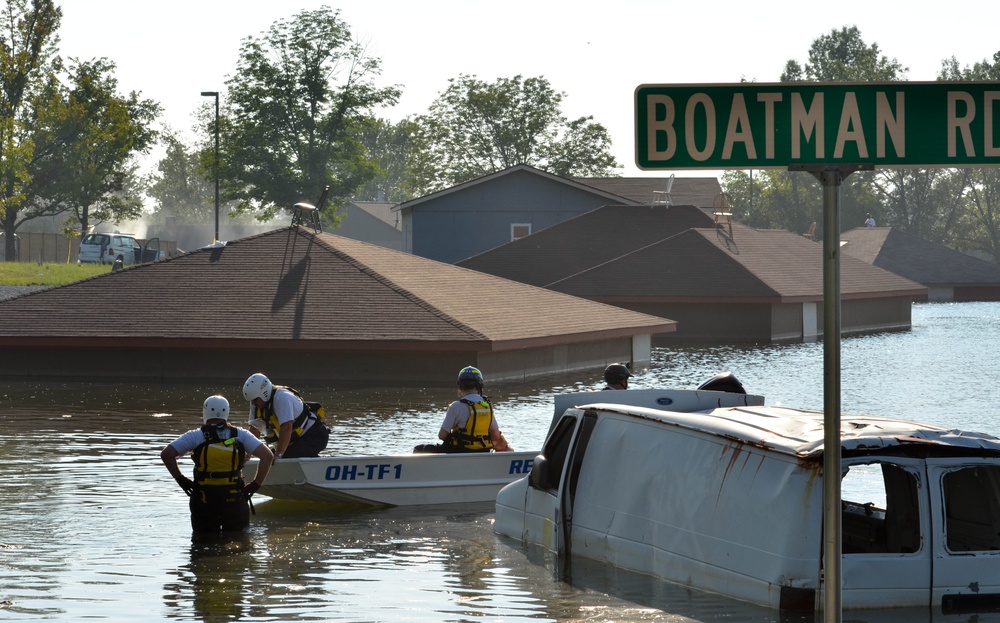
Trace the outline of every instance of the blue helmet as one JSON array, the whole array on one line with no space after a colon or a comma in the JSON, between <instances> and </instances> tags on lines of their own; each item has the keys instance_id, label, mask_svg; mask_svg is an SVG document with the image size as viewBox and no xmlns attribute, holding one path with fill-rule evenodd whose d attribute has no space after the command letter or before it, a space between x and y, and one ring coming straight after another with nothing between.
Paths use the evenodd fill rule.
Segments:
<instances>
[{"instance_id":1,"label":"blue helmet","mask_svg":"<svg viewBox=\"0 0 1000 623\"><path fill-rule=\"evenodd\" d=\"M461 370L458 376L458 382L467 381L473 381L479 385L483 385L483 375L476 367L468 366Z\"/></svg>"}]
</instances>

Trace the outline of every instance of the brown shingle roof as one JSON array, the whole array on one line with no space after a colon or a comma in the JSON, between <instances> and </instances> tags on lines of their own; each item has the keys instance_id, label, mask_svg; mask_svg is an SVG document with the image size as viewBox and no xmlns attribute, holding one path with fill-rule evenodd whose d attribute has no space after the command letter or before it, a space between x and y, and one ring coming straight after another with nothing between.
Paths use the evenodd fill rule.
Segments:
<instances>
[{"instance_id":1,"label":"brown shingle roof","mask_svg":"<svg viewBox=\"0 0 1000 623\"><path fill-rule=\"evenodd\" d=\"M327 233L315 234L305 228L290 228L229 242L226 247L194 251L177 257L0 302L4 322L0 329L0 345L36 340L97 343L111 338L120 345L169 341L174 346L217 344L252 347L263 340L296 342L300 347L325 348L391 347L395 344L423 344L430 349L477 342L481 349L501 350L529 345L576 342L594 338L672 331L672 321L555 293Z\"/></svg>"},{"instance_id":2,"label":"brown shingle roof","mask_svg":"<svg viewBox=\"0 0 1000 623\"><path fill-rule=\"evenodd\" d=\"M643 246L657 242L691 228L714 226L714 219L704 211L693 206L634 206L612 205L597 209L457 263L459 266L538 286L544 286L584 270L622 256Z\"/></svg>"},{"instance_id":3,"label":"brown shingle roof","mask_svg":"<svg viewBox=\"0 0 1000 623\"><path fill-rule=\"evenodd\" d=\"M844 252L863 261L928 286L967 285L995 286L1000 283L1000 266L977 258L891 227L862 227L843 232L841 239L847 243L841 247Z\"/></svg>"},{"instance_id":4,"label":"brown shingle roof","mask_svg":"<svg viewBox=\"0 0 1000 623\"><path fill-rule=\"evenodd\" d=\"M615 260L574 275L549 286L555 290L595 299L612 301L720 299L780 300L784 302L821 300L823 293L823 268L822 245L785 230L757 230L734 224L731 238L725 228L693 229L637 250ZM841 257L841 293L844 298L859 298L871 295L914 295L926 293L921 285L867 264L849 256Z\"/></svg>"}]
</instances>

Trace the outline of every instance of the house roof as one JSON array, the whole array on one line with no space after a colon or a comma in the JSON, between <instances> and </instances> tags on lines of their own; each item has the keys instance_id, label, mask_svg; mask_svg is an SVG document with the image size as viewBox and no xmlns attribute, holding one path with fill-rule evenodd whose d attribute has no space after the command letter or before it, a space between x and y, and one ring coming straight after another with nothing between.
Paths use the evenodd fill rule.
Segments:
<instances>
[{"instance_id":1,"label":"house roof","mask_svg":"<svg viewBox=\"0 0 1000 623\"><path fill-rule=\"evenodd\" d=\"M822 245L785 230L757 230L733 223L731 236L727 227L691 229L674 236L640 248L609 262L595 266L547 286L551 289L589 298L613 302L661 300L688 301L712 299L795 302L823 300L823 262ZM840 264L841 297L846 298L866 298L870 296L913 296L927 293L923 286L849 256L842 256Z\"/></svg>"},{"instance_id":2,"label":"house roof","mask_svg":"<svg viewBox=\"0 0 1000 623\"><path fill-rule=\"evenodd\" d=\"M674 321L580 299L330 234L292 227L229 242L223 247L199 249L176 257L1 301L0 345L44 344L141 346L254 348L260 346L321 349L402 348L433 350L499 350L673 331Z\"/></svg>"},{"instance_id":3,"label":"house roof","mask_svg":"<svg viewBox=\"0 0 1000 623\"><path fill-rule=\"evenodd\" d=\"M695 206L642 206L608 205L566 220L556 225L458 262L459 266L538 286L544 286L573 274L622 256L646 245L654 243L691 228L714 226L714 218Z\"/></svg>"},{"instance_id":4,"label":"house roof","mask_svg":"<svg viewBox=\"0 0 1000 623\"><path fill-rule=\"evenodd\" d=\"M841 247L845 253L871 264L928 286L963 285L994 286L1000 284L1000 266L891 227L859 227L843 233L840 238L845 243Z\"/></svg>"},{"instance_id":5,"label":"house roof","mask_svg":"<svg viewBox=\"0 0 1000 623\"><path fill-rule=\"evenodd\" d=\"M650 205L654 199L654 191L665 191L669 177L610 177L608 178L574 178L579 182L628 199L640 205ZM671 205L692 205L702 207L712 207L722 191L719 181L713 177L676 177L671 187Z\"/></svg>"},{"instance_id":6,"label":"house roof","mask_svg":"<svg viewBox=\"0 0 1000 623\"><path fill-rule=\"evenodd\" d=\"M396 211L418 207L422 204L450 194L506 176L526 173L549 179L590 193L607 199L609 203L649 203L652 199L635 202L627 198L619 196L593 185L586 184L574 179L551 174L531 166L522 164L518 165L459 184L440 191L399 204L392 209Z\"/></svg>"}]
</instances>

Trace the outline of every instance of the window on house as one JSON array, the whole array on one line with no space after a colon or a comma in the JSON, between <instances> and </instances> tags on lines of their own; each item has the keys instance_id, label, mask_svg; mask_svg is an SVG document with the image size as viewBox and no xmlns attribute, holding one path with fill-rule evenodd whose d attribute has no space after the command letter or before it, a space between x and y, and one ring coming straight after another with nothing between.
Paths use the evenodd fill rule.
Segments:
<instances>
[{"instance_id":1,"label":"window on house","mask_svg":"<svg viewBox=\"0 0 1000 623\"><path fill-rule=\"evenodd\" d=\"M511 226L511 240L513 241L527 236L531 234L531 223L513 223Z\"/></svg>"}]
</instances>

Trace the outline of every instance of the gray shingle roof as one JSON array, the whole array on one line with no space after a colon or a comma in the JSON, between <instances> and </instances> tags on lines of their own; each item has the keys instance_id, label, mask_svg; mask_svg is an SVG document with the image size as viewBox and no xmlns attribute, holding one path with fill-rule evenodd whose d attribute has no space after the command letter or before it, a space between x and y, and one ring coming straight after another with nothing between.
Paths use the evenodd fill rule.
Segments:
<instances>
[{"instance_id":1,"label":"gray shingle roof","mask_svg":"<svg viewBox=\"0 0 1000 623\"><path fill-rule=\"evenodd\" d=\"M644 206L653 203L654 191L665 191L668 177L616 177L614 178L574 178L579 182L631 200ZM712 207L722 191L718 179L713 177L675 177L671 190L672 205L692 205L700 207Z\"/></svg>"},{"instance_id":2,"label":"gray shingle roof","mask_svg":"<svg viewBox=\"0 0 1000 623\"><path fill-rule=\"evenodd\" d=\"M654 243L694 227L714 227L714 218L695 206L637 206L609 205L567 220L556 225L457 263L457 265L533 285L544 286L589 268L622 256L646 245Z\"/></svg>"},{"instance_id":3,"label":"gray shingle roof","mask_svg":"<svg viewBox=\"0 0 1000 623\"><path fill-rule=\"evenodd\" d=\"M123 346L170 340L180 346L293 341L299 347L322 348L399 347L445 348L449 345L479 343L481 348L499 350L543 343L568 343L606 337L672 331L673 321L555 293L327 233L316 234L299 226L229 242L226 247L198 250L180 256L0 302L4 322L0 328L0 345L36 340L96 343L110 339Z\"/></svg>"},{"instance_id":4,"label":"gray shingle roof","mask_svg":"<svg viewBox=\"0 0 1000 623\"><path fill-rule=\"evenodd\" d=\"M700 299L808 301L823 299L823 262L822 245L785 230L757 230L734 224L732 237L722 228L691 229L672 237L636 250L615 260L579 273L548 287L559 291L604 300L693 300ZM841 258L841 293L844 298L858 298L870 295L917 295L925 291L921 285L848 256Z\"/></svg>"},{"instance_id":5,"label":"gray shingle roof","mask_svg":"<svg viewBox=\"0 0 1000 623\"><path fill-rule=\"evenodd\" d=\"M862 227L849 230L841 235L841 240L847 242L842 247L844 253L917 282L930 286L970 285L994 286L1000 284L1000 266L891 227Z\"/></svg>"}]
</instances>

